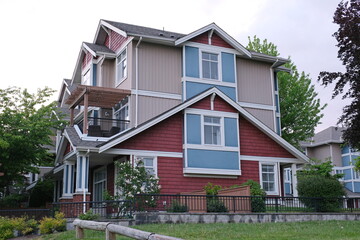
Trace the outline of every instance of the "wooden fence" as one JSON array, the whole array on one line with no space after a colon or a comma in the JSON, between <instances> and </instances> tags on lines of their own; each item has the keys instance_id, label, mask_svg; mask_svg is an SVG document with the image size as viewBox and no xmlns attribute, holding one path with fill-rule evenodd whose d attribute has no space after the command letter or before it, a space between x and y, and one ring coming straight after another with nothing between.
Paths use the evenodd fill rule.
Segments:
<instances>
[{"instance_id":1,"label":"wooden fence","mask_svg":"<svg viewBox=\"0 0 360 240\"><path fill-rule=\"evenodd\" d=\"M101 231L105 231L106 236L106 240L116 240L116 234L123 235L135 239L148 240L146 239L153 240L180 240L182 239L161 235L149 232L139 230L110 223L106 222L100 222L81 220L76 219L73 223L75 227L76 231L76 239L84 239L84 229L88 229Z\"/></svg>"}]
</instances>

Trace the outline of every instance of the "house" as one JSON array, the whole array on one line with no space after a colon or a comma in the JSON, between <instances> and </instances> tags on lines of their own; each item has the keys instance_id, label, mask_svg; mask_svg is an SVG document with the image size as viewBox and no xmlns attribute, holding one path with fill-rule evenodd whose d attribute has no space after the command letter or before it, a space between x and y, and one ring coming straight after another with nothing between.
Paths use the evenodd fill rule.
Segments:
<instances>
[{"instance_id":1,"label":"house","mask_svg":"<svg viewBox=\"0 0 360 240\"><path fill-rule=\"evenodd\" d=\"M343 181L344 185L347 190L348 196L355 197L359 197L360 196L353 193L360 193L360 180L359 173L354 170L354 163L359 156L360 158L360 152L356 149L352 148L343 142L342 133L346 128L332 126L318 133L309 141L301 144L305 150L308 157L316 159L322 161L331 161L332 165L334 165L334 173L344 174L344 176L341 180Z\"/></svg>"},{"instance_id":2,"label":"house","mask_svg":"<svg viewBox=\"0 0 360 240\"><path fill-rule=\"evenodd\" d=\"M188 34L183 34L111 21L100 20L93 43L82 42L72 78L63 80L58 100L59 106L69 112L70 124L63 131L58 133L56 164L53 173L57 180L55 200L71 202L87 200L102 201L104 189L113 195L116 190L113 183L117 173L113 161L131 161L134 165L141 159L149 173L159 176L162 194L174 194L199 190L209 182L226 186L243 183L249 179L257 180L269 195L284 196L284 169L292 169L295 174L297 168L309 160L306 156L280 137L280 116L276 72L289 70L281 66L289 60L249 51L223 30L213 23ZM291 174L291 193L296 196L296 176Z\"/></svg>"}]
</instances>

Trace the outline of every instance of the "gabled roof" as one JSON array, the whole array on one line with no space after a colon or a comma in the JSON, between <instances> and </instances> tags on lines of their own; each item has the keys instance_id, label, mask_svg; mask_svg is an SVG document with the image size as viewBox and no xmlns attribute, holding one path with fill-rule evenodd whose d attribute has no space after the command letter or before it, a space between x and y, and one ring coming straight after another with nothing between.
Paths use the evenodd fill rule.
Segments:
<instances>
[{"instance_id":1,"label":"gabled roof","mask_svg":"<svg viewBox=\"0 0 360 240\"><path fill-rule=\"evenodd\" d=\"M143 123L137 127L130 129L124 133L112 139L107 142L98 145L99 149L99 153L103 152L113 147L118 144L123 142L132 137L146 130L160 122L176 114L202 99L211 95L214 94L220 97L229 104L233 107L238 110L241 115L269 137L283 147L292 154L298 158L306 162L308 161L308 157L286 141L248 112L222 92L215 87L214 87L199 94L177 106L153 118L148 121Z\"/></svg>"},{"instance_id":2,"label":"gabled roof","mask_svg":"<svg viewBox=\"0 0 360 240\"><path fill-rule=\"evenodd\" d=\"M111 54L115 55L115 52L110 49L107 47L103 45L93 44L94 43L83 42L83 45L93 56L97 56L99 54Z\"/></svg>"},{"instance_id":3,"label":"gabled roof","mask_svg":"<svg viewBox=\"0 0 360 240\"><path fill-rule=\"evenodd\" d=\"M235 49L241 53L246 56L251 57L251 54L249 50L248 50L233 38L218 26L214 23L212 23L195 31L175 41L175 45L180 45L197 36L201 34L209 31L213 31L215 32L221 37L229 44L235 48Z\"/></svg>"},{"instance_id":4,"label":"gabled roof","mask_svg":"<svg viewBox=\"0 0 360 240\"><path fill-rule=\"evenodd\" d=\"M306 142L301 143L301 146L306 147L314 147L326 144L333 143L343 143L342 135L345 128L341 127L338 127L332 126L330 127L325 129L315 134L313 138Z\"/></svg>"}]
</instances>

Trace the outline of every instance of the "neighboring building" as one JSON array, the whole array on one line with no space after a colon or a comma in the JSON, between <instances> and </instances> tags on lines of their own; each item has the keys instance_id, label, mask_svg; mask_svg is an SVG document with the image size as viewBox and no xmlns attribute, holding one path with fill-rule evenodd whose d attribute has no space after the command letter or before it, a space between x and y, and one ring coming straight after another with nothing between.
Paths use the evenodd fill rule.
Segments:
<instances>
[{"instance_id":1,"label":"neighboring building","mask_svg":"<svg viewBox=\"0 0 360 240\"><path fill-rule=\"evenodd\" d=\"M111 21L101 20L93 43L82 43L72 78L63 80L58 101L59 107L69 109L70 125L58 134L55 174L57 181L55 198L64 201L83 201L85 194L87 200L102 200L104 189L114 194L114 180L116 173L113 161L143 161L148 171L160 178L161 194L172 194L200 190L209 182L226 186L243 183L249 179L258 180L269 195L284 196L285 181L283 174L285 169L292 169L290 190L296 197L296 179L293 173L309 159L280 137L280 113L276 72L289 70L281 66L289 60L249 51L215 24L208 25L187 35Z\"/></svg>"},{"instance_id":2,"label":"neighboring building","mask_svg":"<svg viewBox=\"0 0 360 240\"><path fill-rule=\"evenodd\" d=\"M359 173L354 170L354 163L359 156L360 156L360 152L357 150L352 148L345 144L342 138L342 132L346 129L339 127L330 127L316 134L315 135L310 142L302 143L302 146L305 150L308 157L322 161L331 161L334 166L334 173L339 173L344 174L342 181L344 182L344 186L350 191L354 193L360 193L360 180Z\"/></svg>"}]
</instances>

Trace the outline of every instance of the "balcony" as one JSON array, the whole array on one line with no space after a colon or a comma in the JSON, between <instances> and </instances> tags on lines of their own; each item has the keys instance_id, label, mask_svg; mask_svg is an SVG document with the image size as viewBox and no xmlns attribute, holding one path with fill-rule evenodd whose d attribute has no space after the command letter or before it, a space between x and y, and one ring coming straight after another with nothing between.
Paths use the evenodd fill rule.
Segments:
<instances>
[{"instance_id":1,"label":"balcony","mask_svg":"<svg viewBox=\"0 0 360 240\"><path fill-rule=\"evenodd\" d=\"M97 137L110 137L115 135L129 128L129 125L130 121L126 120L113 119L105 118L100 118L88 117L87 134L88 136ZM76 123L81 131L83 133L84 120L82 119Z\"/></svg>"}]
</instances>

